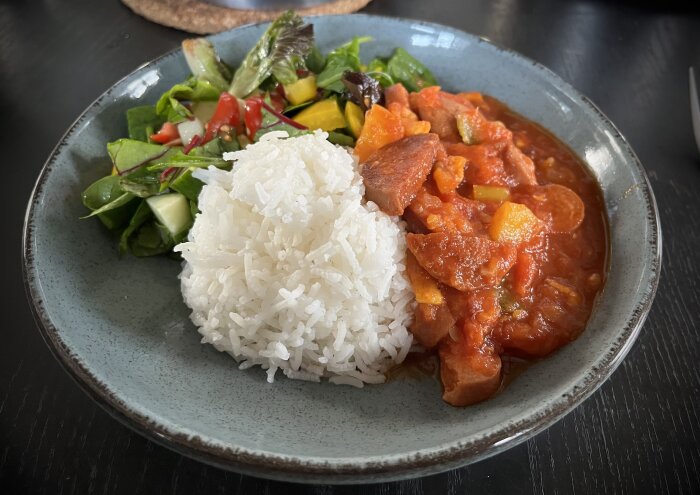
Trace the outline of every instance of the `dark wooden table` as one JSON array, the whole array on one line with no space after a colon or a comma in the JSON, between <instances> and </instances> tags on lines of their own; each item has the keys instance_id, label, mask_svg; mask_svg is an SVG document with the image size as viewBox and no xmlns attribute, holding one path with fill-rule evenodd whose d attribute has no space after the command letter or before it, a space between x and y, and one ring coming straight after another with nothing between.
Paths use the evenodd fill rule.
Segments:
<instances>
[{"instance_id":1,"label":"dark wooden table","mask_svg":"<svg viewBox=\"0 0 700 495\"><path fill-rule=\"evenodd\" d=\"M110 85L141 64L176 46L188 34L156 25L135 15L116 0L4 0L0 5L1 210L7 243L2 242L4 323L0 351L0 493L144 493L209 493L397 494L418 493L700 493L700 156L692 137L688 98L688 65L700 66L700 15L678 2L656 2L654 8L641 7L639 2L521 0L375 0L365 12L423 19L450 25L485 37L543 63L596 102L629 140L648 171L659 204L664 238L663 278L652 311L633 350L607 383L567 417L530 441L490 459L442 475L396 483L342 487L293 485L253 478L213 468L160 447L124 427L95 405L62 370L39 336L26 300L21 275L20 245L23 216L32 185L51 149L78 114Z\"/></svg>"}]
</instances>

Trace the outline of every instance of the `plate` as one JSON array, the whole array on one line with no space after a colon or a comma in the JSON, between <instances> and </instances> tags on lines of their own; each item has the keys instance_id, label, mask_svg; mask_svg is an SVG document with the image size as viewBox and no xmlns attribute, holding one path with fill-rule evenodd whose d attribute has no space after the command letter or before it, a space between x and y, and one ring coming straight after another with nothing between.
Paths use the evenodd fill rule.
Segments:
<instances>
[{"instance_id":1,"label":"plate","mask_svg":"<svg viewBox=\"0 0 700 495\"><path fill-rule=\"evenodd\" d=\"M96 220L81 221L80 192L109 168L104 143L126 135L125 110L144 102L153 103L163 91L185 78L189 71L179 49L138 68L97 99L69 129L44 166L31 197L26 216L23 251L26 286L41 333L57 358L78 383L116 418L154 441L207 463L253 475L284 480L331 483L377 482L431 474L476 461L518 444L557 421L587 397L610 376L633 344L652 302L660 271L661 239L657 208L645 173L636 155L611 122L587 99L552 72L529 59L453 28L417 21L364 15L313 17L318 44L327 50L357 35L372 35L376 40L363 46L363 59L389 54L394 47L403 47L427 64L447 91L481 91L501 99L518 112L550 129L583 158L602 187L609 219L611 251L608 278L585 332L573 343L527 369L503 392L485 403L457 409L442 402L437 380L403 378L363 389L282 379L268 385L260 368L240 371L231 358L200 342L179 292L179 264L164 258L118 258L115 241ZM264 31L265 25L252 25L210 37L224 60L237 64Z\"/></svg>"}]
</instances>

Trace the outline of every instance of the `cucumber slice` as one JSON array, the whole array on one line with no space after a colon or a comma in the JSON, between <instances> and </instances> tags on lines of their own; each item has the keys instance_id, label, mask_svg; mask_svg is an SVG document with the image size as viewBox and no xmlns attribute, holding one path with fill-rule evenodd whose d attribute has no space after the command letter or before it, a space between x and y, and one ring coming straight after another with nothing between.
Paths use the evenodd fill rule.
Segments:
<instances>
[{"instance_id":1,"label":"cucumber slice","mask_svg":"<svg viewBox=\"0 0 700 495\"><path fill-rule=\"evenodd\" d=\"M177 237L191 227L192 219L189 203L186 197L182 194L178 192L149 197L145 200L160 223L165 227L174 238Z\"/></svg>"}]
</instances>

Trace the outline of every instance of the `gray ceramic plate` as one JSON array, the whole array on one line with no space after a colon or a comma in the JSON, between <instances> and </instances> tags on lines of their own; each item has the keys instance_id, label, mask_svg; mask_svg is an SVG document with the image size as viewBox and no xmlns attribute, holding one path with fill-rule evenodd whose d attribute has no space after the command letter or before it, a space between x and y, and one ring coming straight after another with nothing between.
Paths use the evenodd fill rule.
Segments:
<instances>
[{"instance_id":1,"label":"gray ceramic plate","mask_svg":"<svg viewBox=\"0 0 700 495\"><path fill-rule=\"evenodd\" d=\"M178 264L167 259L118 258L115 241L96 220L81 221L80 192L109 168L104 143L126 135L124 111L133 105L155 101L160 93L185 77L188 69L179 51L171 52L133 72L106 92L81 115L55 149L39 177L27 211L24 240L25 274L28 291L44 338L61 363L89 394L121 421L159 443L209 463L255 475L295 481L347 483L395 479L430 474L476 461L518 444L558 420L593 392L617 367L632 344L649 309L659 277L661 242L657 211L645 173L633 151L612 124L592 103L546 68L478 38L450 28L422 22L361 15L314 18L319 45L325 50L358 35L374 35L376 42L363 46L363 58L390 54L393 47L402 46L427 63L446 89L483 91L508 103L513 109L550 129L584 158L604 190L611 231L611 253L608 283L586 330L577 341L530 368L494 399L470 408L452 408L441 401L438 381L405 379L362 389L281 379L269 385L261 369L238 370L230 357L201 344L179 294ZM211 37L225 61L236 64L265 30L258 24Z\"/></svg>"}]
</instances>

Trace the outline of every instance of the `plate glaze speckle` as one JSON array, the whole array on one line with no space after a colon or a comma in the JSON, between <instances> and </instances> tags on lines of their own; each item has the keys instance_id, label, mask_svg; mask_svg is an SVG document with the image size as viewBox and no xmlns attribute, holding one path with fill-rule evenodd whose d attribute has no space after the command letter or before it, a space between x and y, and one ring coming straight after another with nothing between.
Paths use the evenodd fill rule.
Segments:
<instances>
[{"instance_id":1,"label":"plate glaze speckle","mask_svg":"<svg viewBox=\"0 0 700 495\"><path fill-rule=\"evenodd\" d=\"M118 258L115 241L96 220L77 220L85 211L80 202L80 192L109 169L104 143L126 135L124 112L133 105L155 102L159 95L188 74L186 63L178 50L146 64L113 86L83 113L54 150L39 177L27 211L23 248L26 285L42 335L60 362L94 399L121 421L150 438L180 452L218 466L268 478L308 482L346 483L391 480L439 472L487 457L519 443L552 424L586 398L612 373L634 342L649 309L658 282L661 250L660 228L654 198L640 162L611 122L589 101L545 67L473 36L447 27L415 21L360 15L312 18L321 49L331 48L357 35L373 35L375 42L363 45L363 59L389 54L394 47L403 46L428 65L446 90L482 91L501 99L518 112L548 128L584 159L603 188L609 220L611 251L607 283L582 337L548 358L533 365L491 401L467 408L452 408L441 401L438 381L401 379L363 389L280 379L269 385L259 368L240 371L230 357L202 344L179 294L178 264L165 258ZM265 29L255 24L211 37L224 60L237 64Z\"/></svg>"}]
</instances>

